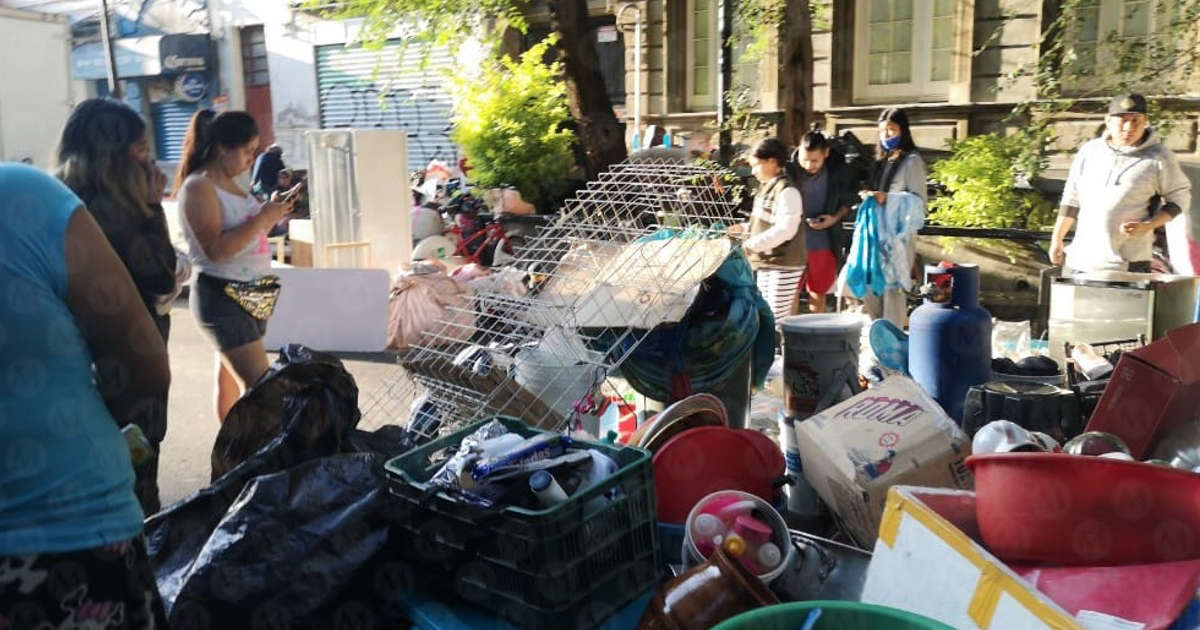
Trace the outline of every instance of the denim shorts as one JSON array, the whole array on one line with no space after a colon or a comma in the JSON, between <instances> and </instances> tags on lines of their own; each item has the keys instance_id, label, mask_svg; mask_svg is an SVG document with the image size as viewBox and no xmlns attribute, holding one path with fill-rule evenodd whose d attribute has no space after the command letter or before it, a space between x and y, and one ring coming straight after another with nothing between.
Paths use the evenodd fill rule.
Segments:
<instances>
[{"instance_id":1,"label":"denim shorts","mask_svg":"<svg viewBox=\"0 0 1200 630\"><path fill-rule=\"evenodd\" d=\"M225 292L226 280L200 273L191 287L190 302L190 309L195 320L200 327L215 343L222 353L261 339L265 335L267 322L253 317L230 297Z\"/></svg>"}]
</instances>

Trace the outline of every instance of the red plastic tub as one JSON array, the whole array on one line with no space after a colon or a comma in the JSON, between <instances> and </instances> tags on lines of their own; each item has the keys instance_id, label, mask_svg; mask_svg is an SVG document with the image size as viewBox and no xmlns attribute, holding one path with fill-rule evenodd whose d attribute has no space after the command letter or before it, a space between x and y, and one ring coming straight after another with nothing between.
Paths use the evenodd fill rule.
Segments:
<instances>
[{"instance_id":1,"label":"red plastic tub","mask_svg":"<svg viewBox=\"0 0 1200 630\"><path fill-rule=\"evenodd\" d=\"M1178 561L1200 558L1200 474L1148 464L1093 457L1040 453L976 454L965 461L974 473L977 517L983 542L997 557L1010 562L1103 566Z\"/></svg>"}]
</instances>

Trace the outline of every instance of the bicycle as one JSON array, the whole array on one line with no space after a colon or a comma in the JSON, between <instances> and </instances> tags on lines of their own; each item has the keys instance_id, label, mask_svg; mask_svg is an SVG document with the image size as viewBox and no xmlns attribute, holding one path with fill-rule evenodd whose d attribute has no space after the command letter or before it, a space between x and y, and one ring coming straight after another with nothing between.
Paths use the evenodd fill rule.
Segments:
<instances>
[{"instance_id":1,"label":"bicycle","mask_svg":"<svg viewBox=\"0 0 1200 630\"><path fill-rule=\"evenodd\" d=\"M443 235L455 242L454 256L463 258L466 262L489 266L502 263L497 260L497 254L502 254L511 259L515 258L517 249L525 246L524 238L518 235L509 235L497 217L484 223L477 231L465 232L459 225L455 224L444 230Z\"/></svg>"}]
</instances>

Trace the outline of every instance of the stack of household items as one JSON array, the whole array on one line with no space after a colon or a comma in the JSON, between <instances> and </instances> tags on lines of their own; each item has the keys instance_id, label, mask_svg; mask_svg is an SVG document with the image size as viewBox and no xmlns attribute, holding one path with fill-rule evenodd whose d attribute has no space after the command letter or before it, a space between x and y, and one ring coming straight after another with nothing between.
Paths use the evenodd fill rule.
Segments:
<instances>
[{"instance_id":1,"label":"stack of household items","mask_svg":"<svg viewBox=\"0 0 1200 630\"><path fill-rule=\"evenodd\" d=\"M469 287L435 267L416 267L396 286L395 341L403 350L393 378L361 407L365 416L385 416L405 429L394 437L353 433L358 414L347 409L320 435L307 435L299 420L285 423L281 438L257 434L230 441L215 488L152 527L161 576L177 618L224 593L210 577L227 573L257 579L244 558L284 554L298 567L336 567L324 583L297 572L291 599L332 618L351 614L329 604L348 594L384 602L421 630L602 628L616 630L915 628L929 629L1126 628L1196 630L1200 576L1200 325L1155 327L1139 335L1099 338L1077 326L1062 356L1040 356L1031 343L994 344L992 317L978 305L979 268L945 263L925 268L924 302L911 316L907 330L847 314L798 315L775 322L741 251L725 235L746 196L734 178L716 166L641 161L618 165L587 187L520 250L503 278ZM744 425L749 385L763 386L780 337L784 398L776 421L778 441ZM277 513L309 526L262 531L331 531L331 543L272 547L266 535L253 536L254 554L239 555L238 533ZM286 397L322 391L288 384L280 409L300 409ZM354 517L323 523L311 504ZM322 357L322 378L341 377L340 367ZM663 404L639 409L631 391ZM315 418L322 408L319 396L304 407ZM879 366L862 378L864 355ZM294 465L308 451L323 458ZM325 583L318 596L300 588Z\"/></svg>"}]
</instances>

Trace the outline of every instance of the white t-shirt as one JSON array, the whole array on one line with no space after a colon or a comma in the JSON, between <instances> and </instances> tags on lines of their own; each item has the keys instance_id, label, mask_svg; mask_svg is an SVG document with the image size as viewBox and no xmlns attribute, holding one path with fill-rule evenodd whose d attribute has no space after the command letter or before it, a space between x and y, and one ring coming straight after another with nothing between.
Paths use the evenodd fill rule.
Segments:
<instances>
[{"instance_id":1,"label":"white t-shirt","mask_svg":"<svg viewBox=\"0 0 1200 630\"><path fill-rule=\"evenodd\" d=\"M271 265L271 252L266 232L262 232L241 251L229 260L222 262L214 262L207 258L195 235L180 205L180 218L189 251L189 256L195 269L208 275L223 279L246 282L254 280L269 273ZM222 232L238 227L259 214L263 205L250 195L240 196L215 186L221 209L221 226Z\"/></svg>"}]
</instances>

